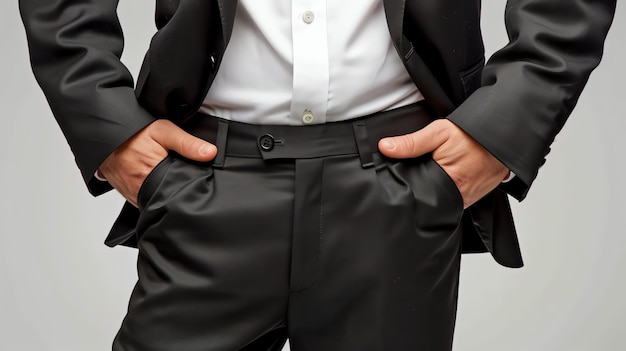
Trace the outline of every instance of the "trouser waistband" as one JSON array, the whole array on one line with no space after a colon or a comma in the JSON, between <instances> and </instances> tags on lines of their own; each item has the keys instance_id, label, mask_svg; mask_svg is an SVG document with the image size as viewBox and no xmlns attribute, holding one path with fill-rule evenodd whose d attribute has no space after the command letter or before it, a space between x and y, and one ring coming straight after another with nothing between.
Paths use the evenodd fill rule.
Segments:
<instances>
[{"instance_id":1,"label":"trouser waistband","mask_svg":"<svg viewBox=\"0 0 626 351\"><path fill-rule=\"evenodd\" d=\"M297 159L359 154L363 167L373 167L373 153L378 150L378 142L381 138L409 133L421 129L434 120L434 115L423 101L411 105L350 120L305 126L273 125L261 125L236 122L200 113L197 114L182 126L188 132L215 145L218 149L218 153L213 163L213 167L222 167L226 156L261 158L265 160L280 159Z\"/></svg>"}]
</instances>

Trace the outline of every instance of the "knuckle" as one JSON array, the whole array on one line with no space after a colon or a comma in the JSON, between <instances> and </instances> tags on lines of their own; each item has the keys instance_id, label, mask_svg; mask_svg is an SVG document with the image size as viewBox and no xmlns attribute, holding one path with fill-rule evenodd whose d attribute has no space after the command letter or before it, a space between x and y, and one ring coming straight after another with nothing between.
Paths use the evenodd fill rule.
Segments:
<instances>
[{"instance_id":1,"label":"knuckle","mask_svg":"<svg viewBox=\"0 0 626 351\"><path fill-rule=\"evenodd\" d=\"M402 149L411 154L416 152L417 144L416 144L414 135L411 134L403 136L400 140L400 142Z\"/></svg>"},{"instance_id":2,"label":"knuckle","mask_svg":"<svg viewBox=\"0 0 626 351\"><path fill-rule=\"evenodd\" d=\"M160 118L162 119L158 119L151 124L149 125L159 129L165 129L169 128L173 124L170 120L164 119Z\"/></svg>"},{"instance_id":3,"label":"knuckle","mask_svg":"<svg viewBox=\"0 0 626 351\"><path fill-rule=\"evenodd\" d=\"M439 120L440 124L439 123L439 127L436 132L439 137L443 140L447 140L456 132L457 132L456 128L452 128L452 123L445 119Z\"/></svg>"},{"instance_id":4,"label":"knuckle","mask_svg":"<svg viewBox=\"0 0 626 351\"><path fill-rule=\"evenodd\" d=\"M152 134L159 134L163 129L163 120L160 119L155 121L154 122L147 126L146 130L150 132Z\"/></svg>"},{"instance_id":5,"label":"knuckle","mask_svg":"<svg viewBox=\"0 0 626 351\"><path fill-rule=\"evenodd\" d=\"M158 141L163 140L165 141L170 137L173 123L171 121L164 119L159 119L151 123L147 128L148 132L153 139Z\"/></svg>"},{"instance_id":6,"label":"knuckle","mask_svg":"<svg viewBox=\"0 0 626 351\"><path fill-rule=\"evenodd\" d=\"M195 138L189 134L184 134L179 139L181 150L185 150L183 151L188 152L194 149L196 142Z\"/></svg>"},{"instance_id":7,"label":"knuckle","mask_svg":"<svg viewBox=\"0 0 626 351\"><path fill-rule=\"evenodd\" d=\"M447 119L443 118L439 119L437 119L431 123L435 132L439 133L449 128L449 123L450 123Z\"/></svg>"},{"instance_id":8,"label":"knuckle","mask_svg":"<svg viewBox=\"0 0 626 351\"><path fill-rule=\"evenodd\" d=\"M400 143L401 143L403 147L412 147L414 143L411 135L405 135L400 138Z\"/></svg>"}]
</instances>

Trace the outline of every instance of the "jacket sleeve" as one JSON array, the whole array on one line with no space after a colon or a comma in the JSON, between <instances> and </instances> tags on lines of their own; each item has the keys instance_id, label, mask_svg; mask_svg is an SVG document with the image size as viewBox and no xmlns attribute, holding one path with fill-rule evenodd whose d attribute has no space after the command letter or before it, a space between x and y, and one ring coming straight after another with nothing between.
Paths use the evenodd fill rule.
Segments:
<instances>
[{"instance_id":1,"label":"jacket sleeve","mask_svg":"<svg viewBox=\"0 0 626 351\"><path fill-rule=\"evenodd\" d=\"M572 111L592 70L598 65L602 55L604 41L613 18L616 0L509 0L506 6L505 21L510 42L490 58L483 71L481 88L476 91L458 108L447 117L467 132L518 176L501 187L519 200L524 198L547 154L550 145Z\"/></svg>"},{"instance_id":2,"label":"jacket sleeve","mask_svg":"<svg viewBox=\"0 0 626 351\"><path fill-rule=\"evenodd\" d=\"M52 111L68 142L90 192L96 196L111 189L108 184L94 179L95 171L108 155L126 140L155 119L138 104L133 89L133 79L126 67L120 61L123 45L123 37L117 14L117 0L19 0L20 11L27 35L33 72L47 99Z\"/></svg>"}]
</instances>

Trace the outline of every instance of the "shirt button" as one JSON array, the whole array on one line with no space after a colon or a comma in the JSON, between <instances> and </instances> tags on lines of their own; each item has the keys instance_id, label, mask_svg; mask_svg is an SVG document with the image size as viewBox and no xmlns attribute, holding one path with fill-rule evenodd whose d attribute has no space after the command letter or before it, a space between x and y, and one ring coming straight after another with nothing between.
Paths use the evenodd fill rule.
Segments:
<instances>
[{"instance_id":1,"label":"shirt button","mask_svg":"<svg viewBox=\"0 0 626 351\"><path fill-rule=\"evenodd\" d=\"M302 122L305 124L310 124L314 122L315 117L313 113L309 110L305 110L302 116Z\"/></svg>"},{"instance_id":2,"label":"shirt button","mask_svg":"<svg viewBox=\"0 0 626 351\"><path fill-rule=\"evenodd\" d=\"M306 24L310 24L314 21L315 17L314 13L311 11L305 11L303 14L303 20Z\"/></svg>"}]
</instances>

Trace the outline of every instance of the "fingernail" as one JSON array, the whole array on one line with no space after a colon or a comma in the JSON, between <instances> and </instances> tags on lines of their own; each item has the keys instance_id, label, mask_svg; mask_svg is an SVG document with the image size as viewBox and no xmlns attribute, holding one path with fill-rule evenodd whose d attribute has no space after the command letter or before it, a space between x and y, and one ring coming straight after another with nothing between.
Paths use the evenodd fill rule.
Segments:
<instances>
[{"instance_id":1,"label":"fingernail","mask_svg":"<svg viewBox=\"0 0 626 351\"><path fill-rule=\"evenodd\" d=\"M393 151L396 147L396 145L394 141L390 139L383 139L381 142L381 146L386 149L391 151L392 149Z\"/></svg>"},{"instance_id":2,"label":"fingernail","mask_svg":"<svg viewBox=\"0 0 626 351\"><path fill-rule=\"evenodd\" d=\"M211 154L209 153L213 152L214 146L209 144L206 144L201 146L199 151L201 155L205 156Z\"/></svg>"}]
</instances>

